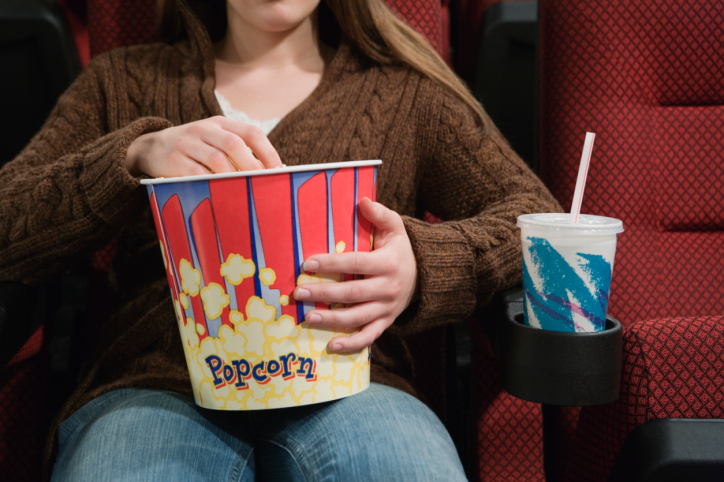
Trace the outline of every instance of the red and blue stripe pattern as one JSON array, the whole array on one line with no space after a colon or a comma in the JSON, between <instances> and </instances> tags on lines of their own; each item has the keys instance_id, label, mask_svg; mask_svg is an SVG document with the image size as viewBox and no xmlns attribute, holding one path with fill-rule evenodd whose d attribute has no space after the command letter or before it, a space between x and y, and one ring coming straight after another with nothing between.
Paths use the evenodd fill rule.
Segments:
<instances>
[{"instance_id":1,"label":"red and blue stripe pattern","mask_svg":"<svg viewBox=\"0 0 724 482\"><path fill-rule=\"evenodd\" d=\"M200 324L199 337L216 336L222 323L234 327L229 315L233 309L245 315L247 302L253 295L263 299L266 305L276 307L276 316L289 315L298 324L303 321L305 313L314 308L326 309L328 305L320 303L297 303L292 296L304 260L315 253L335 253L342 240L345 251L369 251L371 247L371 224L357 213L356 205L363 197L375 200L376 166L367 166L332 170L276 174L148 185L148 192L159 237L169 263L168 270L169 282L174 301L178 302L183 289L180 268L183 258L200 274L199 290L188 294L189 302L186 308L181 307L182 315ZM255 268L254 275L233 286L221 273L221 267L233 254L253 261ZM203 308L201 289L212 283L221 286L229 297L229 303L215 319L209 319ZM272 269L276 276L269 286L260 279L260 271L266 268ZM342 275L342 279L350 279L351 275Z\"/></svg>"}]
</instances>

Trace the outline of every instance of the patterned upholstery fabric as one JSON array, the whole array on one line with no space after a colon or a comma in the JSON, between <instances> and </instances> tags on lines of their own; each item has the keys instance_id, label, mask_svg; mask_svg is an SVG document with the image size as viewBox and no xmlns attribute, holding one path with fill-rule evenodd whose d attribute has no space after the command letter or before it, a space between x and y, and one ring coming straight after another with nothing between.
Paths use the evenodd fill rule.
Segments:
<instances>
[{"instance_id":1,"label":"patterned upholstery fabric","mask_svg":"<svg viewBox=\"0 0 724 482\"><path fill-rule=\"evenodd\" d=\"M541 405L515 398L502 389L499 379L496 359L483 333L479 323L470 323L473 342L472 364L473 372L473 417L476 422L477 464L473 471L473 481L545 482L543 466L543 441Z\"/></svg>"},{"instance_id":2,"label":"patterned upholstery fabric","mask_svg":"<svg viewBox=\"0 0 724 482\"><path fill-rule=\"evenodd\" d=\"M629 432L644 422L661 418L724 418L724 315L684 319L667 319L637 323L626 331L624 339L624 360L619 401L609 405L583 408L564 480L573 482L583 480L594 482L604 482Z\"/></svg>"},{"instance_id":3,"label":"patterned upholstery fabric","mask_svg":"<svg viewBox=\"0 0 724 482\"><path fill-rule=\"evenodd\" d=\"M154 33L155 0L130 1L126 0L96 0L87 2L88 8L88 26L91 58L116 47L154 42L158 40Z\"/></svg>"},{"instance_id":4,"label":"patterned upholstery fabric","mask_svg":"<svg viewBox=\"0 0 724 482\"><path fill-rule=\"evenodd\" d=\"M687 316L713 316L724 312L721 287L724 282L724 245L722 199L722 123L724 92L724 49L720 43L724 21L724 5L714 0L654 0L646 2L603 0L594 3L571 0L540 0L541 123L541 177L567 209L571 204L585 131L597 132L582 212L621 218L626 231L620 236L612 284L609 313L631 329L626 333L625 364L622 398L614 405L601 408L584 408L570 447L575 454L566 470L567 480L604 480L628 432L645 420L670 416L721 417L721 402L707 391L717 386L721 397L721 381L707 375L705 357L687 352L690 342L709 350L710 337L721 329L722 318L710 317L703 325L694 320L670 319ZM707 388L686 385L698 378ZM669 321L635 323L665 317Z\"/></svg>"},{"instance_id":5,"label":"patterned upholstery fabric","mask_svg":"<svg viewBox=\"0 0 724 482\"><path fill-rule=\"evenodd\" d=\"M40 478L40 462L46 430L44 412L48 371L48 358L46 352L20 360L20 356L0 374L0 479L16 482L34 482ZM36 333L30 341L38 344L43 335Z\"/></svg>"},{"instance_id":6,"label":"patterned upholstery fabric","mask_svg":"<svg viewBox=\"0 0 724 482\"><path fill-rule=\"evenodd\" d=\"M645 2L602 0L594 4L569 0L541 1L541 176L565 207L570 207L585 130L597 133L582 212L622 218L626 230L620 237L612 285L609 313L627 325L640 320L677 316L711 315L724 312L724 298L720 294L724 276L724 234L710 230L721 218L721 161L715 169L706 157L720 151L724 93L724 49L718 41L724 25L724 5L718 1L656 0Z\"/></svg>"},{"instance_id":7,"label":"patterned upholstery fabric","mask_svg":"<svg viewBox=\"0 0 724 482\"><path fill-rule=\"evenodd\" d=\"M409 0L385 0L388 6L410 25L425 37L444 59L449 60L449 19L443 16L443 8L447 13L447 5L448 1L434 0L419 0L413 2Z\"/></svg>"}]
</instances>

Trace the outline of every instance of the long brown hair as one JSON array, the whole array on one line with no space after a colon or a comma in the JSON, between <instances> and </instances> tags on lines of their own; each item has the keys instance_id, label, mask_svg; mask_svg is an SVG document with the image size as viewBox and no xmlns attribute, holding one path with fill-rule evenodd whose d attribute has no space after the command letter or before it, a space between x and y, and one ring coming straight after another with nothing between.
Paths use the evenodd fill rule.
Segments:
<instances>
[{"instance_id":1,"label":"long brown hair","mask_svg":"<svg viewBox=\"0 0 724 482\"><path fill-rule=\"evenodd\" d=\"M484 130L489 130L492 123L482 107L459 78L452 71L429 43L418 33L397 17L382 0L325 0L320 6L320 17L325 6L332 12L337 24L333 28L338 27L349 40L370 59L381 64L404 63L446 87L470 107L475 114ZM213 41L218 41L225 35L226 23L226 0L188 0L189 4L205 24ZM168 40L175 40L184 34L179 15L175 7L176 0L158 0L161 34Z\"/></svg>"}]
</instances>

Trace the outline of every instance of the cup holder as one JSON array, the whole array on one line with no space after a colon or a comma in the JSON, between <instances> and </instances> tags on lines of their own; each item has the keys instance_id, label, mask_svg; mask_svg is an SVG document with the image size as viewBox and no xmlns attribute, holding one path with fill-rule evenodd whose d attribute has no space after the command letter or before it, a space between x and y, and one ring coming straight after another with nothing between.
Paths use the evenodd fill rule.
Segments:
<instances>
[{"instance_id":1,"label":"cup holder","mask_svg":"<svg viewBox=\"0 0 724 482\"><path fill-rule=\"evenodd\" d=\"M613 402L619 398L620 373L622 362L622 325L616 320L607 316L605 331L593 333L572 333L551 331L528 327L523 324L522 299L517 299L513 302L509 302L496 321L498 363L502 386L511 395L525 400L552 405L579 406L599 405Z\"/></svg>"}]
</instances>

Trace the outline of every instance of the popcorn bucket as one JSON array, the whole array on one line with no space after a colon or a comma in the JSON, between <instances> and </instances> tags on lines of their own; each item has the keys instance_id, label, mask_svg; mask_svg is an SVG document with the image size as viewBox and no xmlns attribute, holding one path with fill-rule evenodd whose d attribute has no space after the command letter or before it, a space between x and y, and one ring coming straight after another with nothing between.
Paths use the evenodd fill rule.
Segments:
<instances>
[{"instance_id":1,"label":"popcorn bucket","mask_svg":"<svg viewBox=\"0 0 724 482\"><path fill-rule=\"evenodd\" d=\"M303 322L305 313L313 309L336 309L324 303L297 302L291 294L297 284L319 282L339 282L351 279L353 275L303 273L302 261L314 254L371 250L371 224L358 213L357 206L362 197L375 198L377 160L300 166L268 170L140 181L147 187L196 402L201 407L223 410L253 410L307 405L341 398L360 392L370 385L370 348L349 354L328 353L327 344L333 337L351 334L324 328L308 328Z\"/></svg>"}]
</instances>

